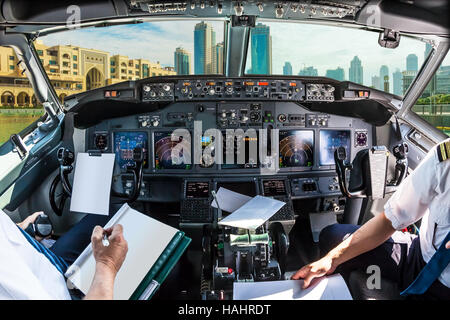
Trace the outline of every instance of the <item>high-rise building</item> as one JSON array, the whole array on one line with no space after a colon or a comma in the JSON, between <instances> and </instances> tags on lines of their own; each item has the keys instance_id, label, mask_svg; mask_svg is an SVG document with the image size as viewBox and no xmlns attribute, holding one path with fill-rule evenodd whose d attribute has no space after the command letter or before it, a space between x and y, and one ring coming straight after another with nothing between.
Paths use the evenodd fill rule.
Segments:
<instances>
[{"instance_id":1,"label":"high-rise building","mask_svg":"<svg viewBox=\"0 0 450 320\"><path fill-rule=\"evenodd\" d=\"M356 55L351 62L350 64L349 73L349 81L361 84L363 84L363 68L361 64L361 61Z\"/></svg>"},{"instance_id":2,"label":"high-rise building","mask_svg":"<svg viewBox=\"0 0 450 320\"><path fill-rule=\"evenodd\" d=\"M216 68L215 73L219 74L223 74L223 66L224 48L224 44L222 43L218 43L215 47L215 54Z\"/></svg>"},{"instance_id":3,"label":"high-rise building","mask_svg":"<svg viewBox=\"0 0 450 320\"><path fill-rule=\"evenodd\" d=\"M400 96L403 94L402 83L402 74L398 68L397 68L395 72L392 74L393 80L393 93Z\"/></svg>"},{"instance_id":4,"label":"high-rise building","mask_svg":"<svg viewBox=\"0 0 450 320\"><path fill-rule=\"evenodd\" d=\"M305 76L318 76L318 71L312 66L308 66L310 67L305 67L299 71L298 75Z\"/></svg>"},{"instance_id":5,"label":"high-rise building","mask_svg":"<svg viewBox=\"0 0 450 320\"><path fill-rule=\"evenodd\" d=\"M174 66L175 70L178 75L187 75L191 73L191 56L189 52L181 47L176 48L176 49L174 53Z\"/></svg>"},{"instance_id":6,"label":"high-rise building","mask_svg":"<svg viewBox=\"0 0 450 320\"><path fill-rule=\"evenodd\" d=\"M194 68L195 74L207 74L216 73L217 65L216 67L215 38L215 33L211 25L203 21L195 25L194 34Z\"/></svg>"},{"instance_id":7,"label":"high-rise building","mask_svg":"<svg viewBox=\"0 0 450 320\"><path fill-rule=\"evenodd\" d=\"M375 75L376 76L372 76L371 81L372 85L371 86L376 89L380 89L381 88L381 84L380 77Z\"/></svg>"},{"instance_id":8,"label":"high-rise building","mask_svg":"<svg viewBox=\"0 0 450 320\"><path fill-rule=\"evenodd\" d=\"M272 74L272 39L270 33L270 27L265 25L259 22L255 27L251 29L251 68L253 74Z\"/></svg>"},{"instance_id":9,"label":"high-rise building","mask_svg":"<svg viewBox=\"0 0 450 320\"><path fill-rule=\"evenodd\" d=\"M335 69L330 69L326 70L326 77L332 78L337 80L340 81L344 81L345 77L344 69L340 67L339 67Z\"/></svg>"},{"instance_id":10,"label":"high-rise building","mask_svg":"<svg viewBox=\"0 0 450 320\"><path fill-rule=\"evenodd\" d=\"M384 65L383 64L380 68L380 75L379 73L380 81L380 86L378 89L385 91L386 91L386 85L385 82L387 76L387 88L389 89L389 70L388 66ZM390 91L388 90L387 90L388 93Z\"/></svg>"},{"instance_id":11,"label":"high-rise building","mask_svg":"<svg viewBox=\"0 0 450 320\"><path fill-rule=\"evenodd\" d=\"M291 63L286 61L283 67L283 75L292 75L292 67Z\"/></svg>"},{"instance_id":12,"label":"high-rise building","mask_svg":"<svg viewBox=\"0 0 450 320\"><path fill-rule=\"evenodd\" d=\"M418 59L417 55L413 54L409 54L406 59L406 71L413 71L417 72L418 70Z\"/></svg>"},{"instance_id":13,"label":"high-rise building","mask_svg":"<svg viewBox=\"0 0 450 320\"><path fill-rule=\"evenodd\" d=\"M402 74L402 87L403 95L405 94L412 82L415 78L417 75L417 71L403 71Z\"/></svg>"}]
</instances>

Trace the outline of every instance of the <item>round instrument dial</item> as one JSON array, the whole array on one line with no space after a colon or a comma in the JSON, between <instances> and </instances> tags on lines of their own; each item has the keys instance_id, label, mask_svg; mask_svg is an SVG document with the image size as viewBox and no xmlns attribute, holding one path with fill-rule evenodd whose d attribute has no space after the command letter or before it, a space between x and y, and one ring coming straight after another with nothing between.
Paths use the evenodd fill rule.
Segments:
<instances>
[{"instance_id":1,"label":"round instrument dial","mask_svg":"<svg viewBox=\"0 0 450 320\"><path fill-rule=\"evenodd\" d=\"M356 132L356 137L355 142L356 140L356 146L364 147L367 146L368 139L367 132Z\"/></svg>"},{"instance_id":2,"label":"round instrument dial","mask_svg":"<svg viewBox=\"0 0 450 320\"><path fill-rule=\"evenodd\" d=\"M102 134L96 134L94 140L94 144L97 150L106 150L108 147L108 134L104 133L100 133Z\"/></svg>"}]
</instances>

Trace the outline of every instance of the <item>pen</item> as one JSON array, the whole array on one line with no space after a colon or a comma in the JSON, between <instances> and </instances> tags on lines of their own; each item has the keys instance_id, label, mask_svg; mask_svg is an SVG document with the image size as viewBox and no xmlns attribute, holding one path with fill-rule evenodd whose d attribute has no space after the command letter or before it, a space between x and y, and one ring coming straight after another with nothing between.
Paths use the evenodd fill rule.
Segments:
<instances>
[{"instance_id":1,"label":"pen","mask_svg":"<svg viewBox=\"0 0 450 320\"><path fill-rule=\"evenodd\" d=\"M107 247L108 245L109 247L109 242L107 233L105 231L103 234L103 238L102 240L103 246Z\"/></svg>"}]
</instances>

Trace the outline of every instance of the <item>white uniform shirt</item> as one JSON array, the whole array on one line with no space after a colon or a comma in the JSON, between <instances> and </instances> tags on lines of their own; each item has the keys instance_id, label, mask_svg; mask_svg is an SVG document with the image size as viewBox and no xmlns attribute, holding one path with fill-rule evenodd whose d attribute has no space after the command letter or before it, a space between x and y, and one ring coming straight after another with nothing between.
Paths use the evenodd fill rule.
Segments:
<instances>
[{"instance_id":1,"label":"white uniform shirt","mask_svg":"<svg viewBox=\"0 0 450 320\"><path fill-rule=\"evenodd\" d=\"M400 185L398 189L392 196L386 204L384 208L386 217L392 222L392 226L397 230L402 229L422 218L420 230L420 245L424 261L428 262L442 243L447 234L450 230L450 159L439 162L436 146L432 149L418 166ZM439 281L446 286L450 288L450 266L449 264L439 277Z\"/></svg>"},{"instance_id":2,"label":"white uniform shirt","mask_svg":"<svg viewBox=\"0 0 450 320\"><path fill-rule=\"evenodd\" d=\"M48 259L34 248L31 245L11 219L0 209L0 300L9 299L71 299L67 287L64 277Z\"/></svg>"}]
</instances>

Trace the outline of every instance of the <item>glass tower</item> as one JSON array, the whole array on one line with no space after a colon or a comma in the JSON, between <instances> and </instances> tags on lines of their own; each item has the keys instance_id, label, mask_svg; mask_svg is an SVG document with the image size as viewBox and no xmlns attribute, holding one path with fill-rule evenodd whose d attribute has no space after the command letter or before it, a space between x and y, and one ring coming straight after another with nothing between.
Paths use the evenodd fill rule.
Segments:
<instances>
[{"instance_id":1,"label":"glass tower","mask_svg":"<svg viewBox=\"0 0 450 320\"><path fill-rule=\"evenodd\" d=\"M356 56L355 55L350 64L349 73L349 81L354 82L359 84L363 84L363 68L361 64L361 60Z\"/></svg>"},{"instance_id":2,"label":"glass tower","mask_svg":"<svg viewBox=\"0 0 450 320\"><path fill-rule=\"evenodd\" d=\"M265 25L259 22L251 31L251 72L254 74L272 74L272 40L270 34L270 27Z\"/></svg>"},{"instance_id":3,"label":"glass tower","mask_svg":"<svg viewBox=\"0 0 450 320\"><path fill-rule=\"evenodd\" d=\"M174 53L174 64L175 70L178 75L187 75L191 73L190 64L191 66L191 57L189 52L181 47L178 47Z\"/></svg>"}]
</instances>

